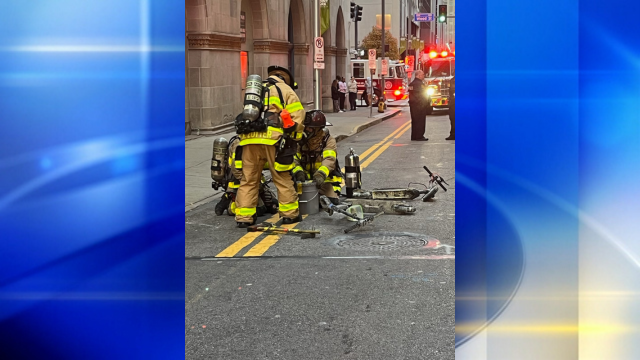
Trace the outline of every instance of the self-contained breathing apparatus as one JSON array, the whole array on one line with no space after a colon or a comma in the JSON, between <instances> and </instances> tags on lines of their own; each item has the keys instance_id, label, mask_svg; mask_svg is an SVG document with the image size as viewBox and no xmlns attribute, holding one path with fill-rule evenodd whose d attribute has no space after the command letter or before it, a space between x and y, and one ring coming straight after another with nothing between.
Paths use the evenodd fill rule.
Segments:
<instances>
[{"instance_id":1,"label":"self-contained breathing apparatus","mask_svg":"<svg viewBox=\"0 0 640 360\"><path fill-rule=\"evenodd\" d=\"M247 77L243 112L236 117L235 126L237 134L244 134L267 131L268 126L281 128L285 127L285 133L295 129L295 125L292 121L288 124L283 124L283 118L287 118L288 114L283 108L282 114L278 114L268 111L269 104L264 104L264 99L270 98L272 89L275 88L280 99L281 104L285 104L281 90L275 85L276 81L272 79L268 79L264 82L259 75L251 75ZM289 115L288 120L291 120Z\"/></svg>"},{"instance_id":2,"label":"self-contained breathing apparatus","mask_svg":"<svg viewBox=\"0 0 640 360\"><path fill-rule=\"evenodd\" d=\"M362 183L360 167L359 157L351 147L349 154L345 156L345 185L347 194L347 198L353 198L354 190L361 189Z\"/></svg>"},{"instance_id":3,"label":"self-contained breathing apparatus","mask_svg":"<svg viewBox=\"0 0 640 360\"><path fill-rule=\"evenodd\" d=\"M220 188L226 188L226 174L227 166L228 150L229 142L223 137L216 139L213 143L213 147L211 163L211 168L212 186L216 191Z\"/></svg>"},{"instance_id":4,"label":"self-contained breathing apparatus","mask_svg":"<svg viewBox=\"0 0 640 360\"><path fill-rule=\"evenodd\" d=\"M231 184L239 185L240 179L237 179L233 173L235 154L232 154L231 148L233 144L240 140L235 136L228 141L223 137L214 140L211 170L212 186L215 190L221 189L225 191L220 201L215 208L216 215L222 215L226 209L229 215L235 215L233 205L236 200L236 189ZM259 195L263 205L258 206L258 210L259 216L267 212L274 214L278 212L278 204L277 199L271 190L268 185L271 180L266 180L263 175L260 184Z\"/></svg>"},{"instance_id":5,"label":"self-contained breathing apparatus","mask_svg":"<svg viewBox=\"0 0 640 360\"><path fill-rule=\"evenodd\" d=\"M270 102L264 99L271 99L273 88L277 92L281 105L285 107L285 101L281 90L277 85L277 80L270 78L263 82L259 75L250 75L247 79L243 112L236 117L235 123L236 133L239 135L267 131L269 127L282 128L284 135L276 145L276 162L283 164L292 164L297 147L297 143L291 135L296 129L296 123L292 120L289 112L283 108L280 113L270 112ZM237 151L238 160L242 157L242 150L240 147Z\"/></svg>"}]
</instances>

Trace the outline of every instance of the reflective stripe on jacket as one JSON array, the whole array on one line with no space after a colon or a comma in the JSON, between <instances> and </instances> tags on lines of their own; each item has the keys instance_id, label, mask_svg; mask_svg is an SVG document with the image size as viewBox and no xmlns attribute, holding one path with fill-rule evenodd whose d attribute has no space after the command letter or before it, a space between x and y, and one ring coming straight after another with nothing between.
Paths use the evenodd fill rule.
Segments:
<instances>
[{"instance_id":1,"label":"reflective stripe on jacket","mask_svg":"<svg viewBox=\"0 0 640 360\"><path fill-rule=\"evenodd\" d=\"M339 170L336 169L337 149L337 145L335 139L330 135L327 136L326 143L323 143L327 134L323 131L317 131L315 135L309 139L306 144L298 146L298 152L294 159L295 166L293 170L294 174L299 171L305 171L307 178L311 178L317 170L323 173L327 176L325 182L342 182ZM303 164L312 154L317 155L314 162Z\"/></svg>"},{"instance_id":2,"label":"reflective stripe on jacket","mask_svg":"<svg viewBox=\"0 0 640 360\"><path fill-rule=\"evenodd\" d=\"M292 120L297 124L295 133L291 134L292 137L299 140L304 129L303 122L306 114L303 106L294 90L279 78L275 76L268 77L277 83L269 87L270 91L264 100L266 111L279 114L283 109L287 109L291 115ZM241 140L240 145L258 144L269 145L275 145L280 139L284 133L283 129L269 126L266 132L254 132L247 134L243 134L239 135ZM276 87L280 90L284 104L281 101L280 96Z\"/></svg>"}]
</instances>

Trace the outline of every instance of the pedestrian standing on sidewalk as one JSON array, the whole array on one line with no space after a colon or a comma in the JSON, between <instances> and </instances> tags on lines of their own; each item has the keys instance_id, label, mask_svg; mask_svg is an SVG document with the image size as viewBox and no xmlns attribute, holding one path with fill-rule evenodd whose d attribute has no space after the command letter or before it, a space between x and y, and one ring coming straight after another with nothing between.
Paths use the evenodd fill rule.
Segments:
<instances>
[{"instance_id":1,"label":"pedestrian standing on sidewalk","mask_svg":"<svg viewBox=\"0 0 640 360\"><path fill-rule=\"evenodd\" d=\"M346 111L345 104L345 100L348 92L346 83L344 77L341 77L338 83L339 87L340 103L340 108L341 112L345 112Z\"/></svg>"},{"instance_id":2,"label":"pedestrian standing on sidewalk","mask_svg":"<svg viewBox=\"0 0 640 360\"><path fill-rule=\"evenodd\" d=\"M352 76L350 81L348 85L349 97L350 108L351 112L356 110L357 88L357 83L354 77Z\"/></svg>"},{"instance_id":3,"label":"pedestrian standing on sidewalk","mask_svg":"<svg viewBox=\"0 0 640 360\"><path fill-rule=\"evenodd\" d=\"M365 88L361 96L361 100L362 102L363 100L368 108L370 104L369 101L369 97L368 90L370 86L371 88L371 77L367 77L365 83Z\"/></svg>"},{"instance_id":4,"label":"pedestrian standing on sidewalk","mask_svg":"<svg viewBox=\"0 0 640 360\"><path fill-rule=\"evenodd\" d=\"M426 141L429 139L424 137L426 125L426 120L428 101L426 93L426 87L423 82L424 78L424 72L418 69L415 73L415 78L409 85L409 102L411 117L411 141Z\"/></svg>"},{"instance_id":5,"label":"pedestrian standing on sidewalk","mask_svg":"<svg viewBox=\"0 0 640 360\"><path fill-rule=\"evenodd\" d=\"M340 112L339 103L340 96L339 93L338 84L338 80L334 79L332 84L331 87L331 93L333 105L333 112L335 113Z\"/></svg>"}]
</instances>

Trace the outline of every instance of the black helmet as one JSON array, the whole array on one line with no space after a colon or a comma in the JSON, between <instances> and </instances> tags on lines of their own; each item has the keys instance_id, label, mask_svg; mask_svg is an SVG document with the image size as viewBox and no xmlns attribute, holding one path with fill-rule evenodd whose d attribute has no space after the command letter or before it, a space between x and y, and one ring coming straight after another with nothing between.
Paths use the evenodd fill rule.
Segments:
<instances>
[{"instance_id":1,"label":"black helmet","mask_svg":"<svg viewBox=\"0 0 640 360\"><path fill-rule=\"evenodd\" d=\"M305 119L303 123L304 126L310 128L323 128L326 126L330 126L332 125L327 123L326 118L323 112L319 110L313 110L306 113Z\"/></svg>"},{"instance_id":2,"label":"black helmet","mask_svg":"<svg viewBox=\"0 0 640 360\"><path fill-rule=\"evenodd\" d=\"M298 88L293 76L287 68L280 66L276 65L268 66L268 76L276 76L281 79L294 90Z\"/></svg>"}]
</instances>

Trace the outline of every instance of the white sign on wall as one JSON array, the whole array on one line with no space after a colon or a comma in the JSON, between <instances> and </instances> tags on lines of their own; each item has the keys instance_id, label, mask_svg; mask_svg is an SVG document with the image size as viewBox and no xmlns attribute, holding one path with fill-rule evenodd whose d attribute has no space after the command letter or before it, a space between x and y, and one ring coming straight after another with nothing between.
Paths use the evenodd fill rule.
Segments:
<instances>
[{"instance_id":1,"label":"white sign on wall","mask_svg":"<svg viewBox=\"0 0 640 360\"><path fill-rule=\"evenodd\" d=\"M324 39L321 37L316 37L314 41L314 49L315 49L314 53L315 55L314 60L316 62L324 62Z\"/></svg>"}]
</instances>

